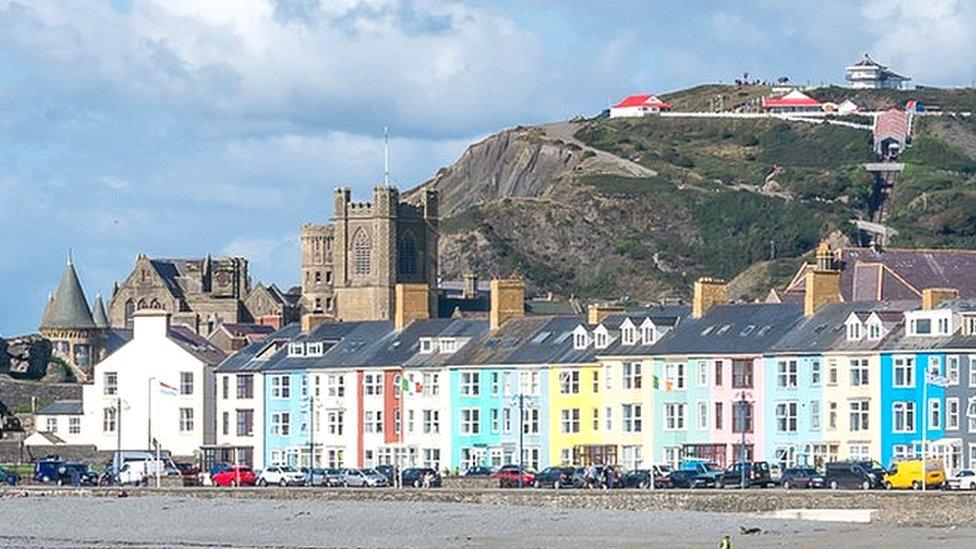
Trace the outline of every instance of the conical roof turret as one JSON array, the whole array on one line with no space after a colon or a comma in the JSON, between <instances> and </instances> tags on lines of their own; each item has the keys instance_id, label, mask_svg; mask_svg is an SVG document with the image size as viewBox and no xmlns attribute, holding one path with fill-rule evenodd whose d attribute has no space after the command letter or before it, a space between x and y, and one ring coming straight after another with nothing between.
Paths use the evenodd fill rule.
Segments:
<instances>
[{"instance_id":1,"label":"conical roof turret","mask_svg":"<svg viewBox=\"0 0 976 549\"><path fill-rule=\"evenodd\" d=\"M83 290L69 254L66 267L57 290L42 322L41 328L91 329L96 327Z\"/></svg>"},{"instance_id":2,"label":"conical roof turret","mask_svg":"<svg viewBox=\"0 0 976 549\"><path fill-rule=\"evenodd\" d=\"M96 298L93 308L93 313L92 315L95 326L99 328L109 328L109 323L103 301L99 293Z\"/></svg>"}]
</instances>

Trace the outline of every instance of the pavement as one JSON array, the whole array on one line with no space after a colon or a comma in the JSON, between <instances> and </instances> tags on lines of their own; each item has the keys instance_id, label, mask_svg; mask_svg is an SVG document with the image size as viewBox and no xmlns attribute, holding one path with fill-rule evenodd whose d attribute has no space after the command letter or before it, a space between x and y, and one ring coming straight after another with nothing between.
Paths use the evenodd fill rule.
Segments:
<instances>
[{"instance_id":1,"label":"pavement","mask_svg":"<svg viewBox=\"0 0 976 549\"><path fill-rule=\"evenodd\" d=\"M178 497L161 495L121 498L99 497L51 497L34 495L27 497L6 497L0 500L0 547L79 547L140 549L144 547L299 548L323 547L496 548L633 548L716 547L723 534L731 534L734 547L876 547L895 548L976 546L976 529L895 527L878 524L846 524L763 518L750 514L685 511L631 511L504 506L435 502L411 502L259 499ZM742 527L760 530L752 534L741 534Z\"/></svg>"}]
</instances>

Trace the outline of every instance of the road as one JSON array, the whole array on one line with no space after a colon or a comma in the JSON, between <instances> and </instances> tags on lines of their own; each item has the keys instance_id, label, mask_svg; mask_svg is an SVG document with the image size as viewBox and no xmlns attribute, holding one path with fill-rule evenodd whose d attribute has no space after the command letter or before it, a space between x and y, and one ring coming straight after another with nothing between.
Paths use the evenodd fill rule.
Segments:
<instances>
[{"instance_id":1,"label":"road","mask_svg":"<svg viewBox=\"0 0 976 549\"><path fill-rule=\"evenodd\" d=\"M471 504L217 498L213 499L160 496L119 498L32 496L0 499L0 547L52 547L141 548L145 547L302 548L312 547L511 548L559 547L565 549L598 547L602 549L633 548L716 547L722 534L732 534L735 547L876 547L895 548L976 546L976 529L898 528L874 524L856 525L755 518L745 514L718 514L688 511L622 511L493 506ZM761 534L740 535L739 527L761 528Z\"/></svg>"}]
</instances>

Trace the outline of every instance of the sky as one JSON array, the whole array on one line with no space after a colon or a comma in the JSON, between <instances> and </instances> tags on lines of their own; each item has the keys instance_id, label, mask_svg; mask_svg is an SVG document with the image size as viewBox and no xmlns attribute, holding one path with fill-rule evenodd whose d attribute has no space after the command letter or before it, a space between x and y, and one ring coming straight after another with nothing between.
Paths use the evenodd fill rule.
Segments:
<instances>
[{"instance_id":1,"label":"sky","mask_svg":"<svg viewBox=\"0 0 976 549\"><path fill-rule=\"evenodd\" d=\"M842 83L843 67L867 52L924 85L972 86L976 71L976 3L965 0L759 0L709 1L691 0L87 0L0 0L0 336L36 331L47 295L56 289L69 248L90 302L127 276L138 253L170 258L233 254L249 258L253 280L289 287L298 282L298 226L330 219L332 189L342 184L363 201L383 178L383 127L390 127L390 179L402 189L411 188L453 162L468 145L503 128L596 113L613 100L638 91L660 93L702 83L729 82L743 74L770 80L787 74L795 83Z\"/></svg>"}]
</instances>

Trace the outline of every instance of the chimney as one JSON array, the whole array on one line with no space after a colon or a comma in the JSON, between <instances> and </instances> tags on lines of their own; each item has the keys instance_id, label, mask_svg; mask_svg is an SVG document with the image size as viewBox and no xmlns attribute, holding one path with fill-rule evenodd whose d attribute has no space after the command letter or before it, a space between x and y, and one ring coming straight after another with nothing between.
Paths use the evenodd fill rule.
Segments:
<instances>
[{"instance_id":1,"label":"chimney","mask_svg":"<svg viewBox=\"0 0 976 549\"><path fill-rule=\"evenodd\" d=\"M928 288L922 290L922 308L926 310L936 309L943 302L959 298L959 294L958 290L950 288Z\"/></svg>"},{"instance_id":2,"label":"chimney","mask_svg":"<svg viewBox=\"0 0 976 549\"><path fill-rule=\"evenodd\" d=\"M307 333L313 330L320 325L333 319L328 316L320 313L306 313L301 316L301 330L303 333Z\"/></svg>"},{"instance_id":3,"label":"chimney","mask_svg":"<svg viewBox=\"0 0 976 549\"><path fill-rule=\"evenodd\" d=\"M463 275L463 283L462 298L469 300L474 299L477 295L477 275L473 273L468 273Z\"/></svg>"},{"instance_id":4,"label":"chimney","mask_svg":"<svg viewBox=\"0 0 976 549\"><path fill-rule=\"evenodd\" d=\"M430 294L429 286L424 283L398 283L395 288L395 327L397 331L401 330L413 320L425 320L431 317L429 308Z\"/></svg>"},{"instance_id":5,"label":"chimney","mask_svg":"<svg viewBox=\"0 0 976 549\"><path fill-rule=\"evenodd\" d=\"M142 309L135 311L133 317L133 339L166 338L167 336L170 323L169 313L161 309Z\"/></svg>"},{"instance_id":6,"label":"chimney","mask_svg":"<svg viewBox=\"0 0 976 549\"><path fill-rule=\"evenodd\" d=\"M822 241L818 247L815 256L815 264L812 269L807 272L805 278L804 309L804 315L808 317L814 315L819 308L826 304L833 303L840 301L840 272L836 267L833 253L827 241Z\"/></svg>"},{"instance_id":7,"label":"chimney","mask_svg":"<svg viewBox=\"0 0 976 549\"><path fill-rule=\"evenodd\" d=\"M694 284L694 291L692 307L692 318L700 318L714 305L728 303L728 292L726 284L724 280L706 277L701 277Z\"/></svg>"},{"instance_id":8,"label":"chimney","mask_svg":"<svg viewBox=\"0 0 976 549\"><path fill-rule=\"evenodd\" d=\"M617 314L625 312L623 307L597 304L592 304L588 306L587 314L587 321L589 325L595 325L600 324L608 315Z\"/></svg>"},{"instance_id":9,"label":"chimney","mask_svg":"<svg viewBox=\"0 0 976 549\"><path fill-rule=\"evenodd\" d=\"M524 282L518 278L496 279L491 280L490 286L491 292L490 330L496 330L509 319L524 317Z\"/></svg>"}]
</instances>

